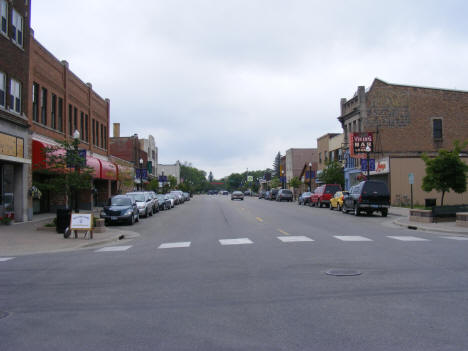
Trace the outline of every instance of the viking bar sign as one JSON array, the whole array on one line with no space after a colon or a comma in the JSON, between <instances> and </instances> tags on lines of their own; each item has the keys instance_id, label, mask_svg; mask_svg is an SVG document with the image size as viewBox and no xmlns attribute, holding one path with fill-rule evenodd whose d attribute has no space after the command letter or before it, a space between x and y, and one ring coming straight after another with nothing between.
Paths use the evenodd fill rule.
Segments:
<instances>
[{"instance_id":1,"label":"viking bar sign","mask_svg":"<svg viewBox=\"0 0 468 351\"><path fill-rule=\"evenodd\" d=\"M373 152L373 134L370 132L366 133L352 133L351 136L350 141L351 155L364 154L368 153L367 152ZM369 146L370 150L370 151L368 149Z\"/></svg>"}]
</instances>

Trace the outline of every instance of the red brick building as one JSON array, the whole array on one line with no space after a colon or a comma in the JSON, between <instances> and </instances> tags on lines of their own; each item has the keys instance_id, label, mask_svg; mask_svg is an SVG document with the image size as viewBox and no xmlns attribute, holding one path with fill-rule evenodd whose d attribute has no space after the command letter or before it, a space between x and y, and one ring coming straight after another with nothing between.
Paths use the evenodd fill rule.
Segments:
<instances>
[{"instance_id":1,"label":"red brick building","mask_svg":"<svg viewBox=\"0 0 468 351\"><path fill-rule=\"evenodd\" d=\"M99 96L92 88L91 83L84 83L70 70L67 61L60 61L35 39L31 30L30 45L29 94L32 98L28 106L28 114L32 135L32 149L33 183L43 181L40 164L44 157L42 150L46 147L57 145L57 141L67 140L71 143L75 131L79 132L80 143L79 148L86 150L86 164L93 169L93 190L88 192L81 192L79 200L81 209L90 209L94 206L102 206L111 194L111 188L117 188L118 166L109 160L109 139L110 101ZM45 192L41 199L34 202L34 212L54 211L55 209L66 205L66 198L61 194L54 194Z\"/></svg>"},{"instance_id":2,"label":"red brick building","mask_svg":"<svg viewBox=\"0 0 468 351\"><path fill-rule=\"evenodd\" d=\"M390 188L392 204L408 203L410 191L408 177L410 173L414 174L414 203L424 204L424 198L440 198L436 192L426 193L421 190L422 179L425 174L425 165L421 158L421 154L435 155L440 148L451 149L455 140L463 141L468 140L468 92L462 91L387 83L376 78L368 90L363 86L358 87L356 94L350 99L341 99L341 114L338 118L343 128L345 144L349 145L351 138L360 133L370 133L373 137L373 149L370 153L370 158L375 160L376 170L370 172L371 178L386 181ZM349 147L345 154L345 180L347 189L357 183L362 172L360 160L367 155L352 155ZM468 203L468 194L448 193L446 204ZM468 162L468 150L465 150L463 157Z\"/></svg>"},{"instance_id":3,"label":"red brick building","mask_svg":"<svg viewBox=\"0 0 468 351\"><path fill-rule=\"evenodd\" d=\"M29 66L30 44L29 40L30 34L30 2L22 0L0 0L0 218L6 214L10 217L14 216L14 221L24 221L32 218L32 204L29 192L31 185L30 169L31 165L31 155L28 117L29 93Z\"/></svg>"}]
</instances>

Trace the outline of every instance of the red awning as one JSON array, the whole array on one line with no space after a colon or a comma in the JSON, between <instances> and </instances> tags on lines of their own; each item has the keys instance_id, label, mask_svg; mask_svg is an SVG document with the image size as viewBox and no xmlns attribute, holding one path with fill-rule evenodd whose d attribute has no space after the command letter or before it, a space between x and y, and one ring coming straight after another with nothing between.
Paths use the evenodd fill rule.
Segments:
<instances>
[{"instance_id":1,"label":"red awning","mask_svg":"<svg viewBox=\"0 0 468 351\"><path fill-rule=\"evenodd\" d=\"M100 178L103 179L113 180L117 180L117 166L109 161L103 160L100 159L101 167L101 173Z\"/></svg>"},{"instance_id":2,"label":"red awning","mask_svg":"<svg viewBox=\"0 0 468 351\"><path fill-rule=\"evenodd\" d=\"M33 139L32 142L32 164L33 170L43 169L50 168L50 164L46 161L46 155L44 151L46 148L50 149L57 148L57 146ZM59 148L51 154L56 155L64 155L66 150Z\"/></svg>"},{"instance_id":3,"label":"red awning","mask_svg":"<svg viewBox=\"0 0 468 351\"><path fill-rule=\"evenodd\" d=\"M95 178L100 178L101 168L101 164L99 160L99 159L96 158L88 155L86 157L86 163L87 167L92 168L93 171L91 173L92 177Z\"/></svg>"},{"instance_id":4,"label":"red awning","mask_svg":"<svg viewBox=\"0 0 468 351\"><path fill-rule=\"evenodd\" d=\"M131 181L135 178L134 177L135 172L133 167L128 167L120 165L117 165L118 169L118 177L120 180L121 181Z\"/></svg>"}]
</instances>

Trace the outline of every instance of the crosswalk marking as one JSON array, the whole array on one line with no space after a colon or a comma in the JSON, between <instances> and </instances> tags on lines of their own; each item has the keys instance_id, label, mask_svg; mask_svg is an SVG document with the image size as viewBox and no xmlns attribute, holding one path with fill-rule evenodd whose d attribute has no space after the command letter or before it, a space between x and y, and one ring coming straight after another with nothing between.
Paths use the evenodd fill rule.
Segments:
<instances>
[{"instance_id":1,"label":"crosswalk marking","mask_svg":"<svg viewBox=\"0 0 468 351\"><path fill-rule=\"evenodd\" d=\"M370 239L362 236L333 236L337 239L344 241L374 241Z\"/></svg>"},{"instance_id":2,"label":"crosswalk marking","mask_svg":"<svg viewBox=\"0 0 468 351\"><path fill-rule=\"evenodd\" d=\"M246 238L239 238L235 239L220 239L219 241L221 245L240 245L249 244L253 244L253 243L250 239Z\"/></svg>"},{"instance_id":3,"label":"crosswalk marking","mask_svg":"<svg viewBox=\"0 0 468 351\"><path fill-rule=\"evenodd\" d=\"M105 247L97 250L94 252L110 252L125 251L132 247L133 246L114 246L110 247Z\"/></svg>"},{"instance_id":4,"label":"crosswalk marking","mask_svg":"<svg viewBox=\"0 0 468 351\"><path fill-rule=\"evenodd\" d=\"M445 236L440 238L449 239L462 241L464 240L468 240L468 237L463 237L449 236Z\"/></svg>"},{"instance_id":5,"label":"crosswalk marking","mask_svg":"<svg viewBox=\"0 0 468 351\"><path fill-rule=\"evenodd\" d=\"M283 242L287 243L288 242L310 242L314 241L314 240L306 236L279 236L278 239Z\"/></svg>"},{"instance_id":6,"label":"crosswalk marking","mask_svg":"<svg viewBox=\"0 0 468 351\"><path fill-rule=\"evenodd\" d=\"M5 262L11 260L12 260L16 257L0 257L0 262Z\"/></svg>"},{"instance_id":7,"label":"crosswalk marking","mask_svg":"<svg viewBox=\"0 0 468 351\"><path fill-rule=\"evenodd\" d=\"M430 240L422 238L411 236L386 236L389 238L402 241L428 241Z\"/></svg>"},{"instance_id":8,"label":"crosswalk marking","mask_svg":"<svg viewBox=\"0 0 468 351\"><path fill-rule=\"evenodd\" d=\"M158 248L160 249L173 248L181 248L190 247L191 243L192 242L175 242L171 243L165 243L161 244Z\"/></svg>"}]
</instances>

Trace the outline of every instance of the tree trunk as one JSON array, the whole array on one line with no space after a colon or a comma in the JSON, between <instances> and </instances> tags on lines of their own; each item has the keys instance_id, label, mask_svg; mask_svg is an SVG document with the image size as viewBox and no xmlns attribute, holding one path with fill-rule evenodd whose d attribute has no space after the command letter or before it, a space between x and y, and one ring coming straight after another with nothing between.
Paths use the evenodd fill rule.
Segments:
<instances>
[{"instance_id":1,"label":"tree trunk","mask_svg":"<svg viewBox=\"0 0 468 351\"><path fill-rule=\"evenodd\" d=\"M443 206L444 200L445 191L442 191L441 206Z\"/></svg>"}]
</instances>

